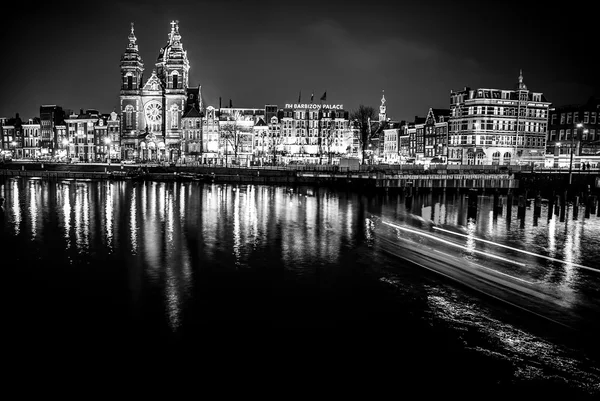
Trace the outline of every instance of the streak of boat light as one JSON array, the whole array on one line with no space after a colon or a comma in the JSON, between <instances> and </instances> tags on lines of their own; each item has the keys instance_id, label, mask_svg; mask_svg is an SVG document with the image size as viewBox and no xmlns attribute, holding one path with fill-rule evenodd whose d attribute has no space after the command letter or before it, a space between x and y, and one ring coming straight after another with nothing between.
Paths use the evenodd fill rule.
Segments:
<instances>
[{"instance_id":1,"label":"streak of boat light","mask_svg":"<svg viewBox=\"0 0 600 401\"><path fill-rule=\"evenodd\" d=\"M423 232L417 230L413 230L408 228L399 226L388 222L382 221L385 224L393 227L398 229L410 232L421 235L434 240L456 247L476 253L489 257L497 259L505 262L518 265L524 267L527 265L522 263L496 255L482 251L477 250L473 249L469 249L465 246L451 242Z\"/></svg>"},{"instance_id":2,"label":"streak of boat light","mask_svg":"<svg viewBox=\"0 0 600 401\"><path fill-rule=\"evenodd\" d=\"M512 250L530 255L548 260L565 264L569 264L576 267L593 271L600 274L600 269L593 268L588 266L578 264L546 256L523 250L505 245L491 241L474 237L437 227L432 227L437 230L463 237L468 237L471 239L482 242Z\"/></svg>"},{"instance_id":3,"label":"streak of boat light","mask_svg":"<svg viewBox=\"0 0 600 401\"><path fill-rule=\"evenodd\" d=\"M497 270L486 267L479 264L473 263L474 266L494 272L511 278L528 284L534 285L536 283L524 279L501 272ZM454 258L455 257L447 253L437 250L434 249L434 251L439 253L450 258Z\"/></svg>"},{"instance_id":4,"label":"streak of boat light","mask_svg":"<svg viewBox=\"0 0 600 401\"><path fill-rule=\"evenodd\" d=\"M477 291L514 307L535 315L571 330L575 332L575 328L565 323L561 322L543 314L534 311L526 307L510 301L506 297L502 298L466 282L461 283L475 291ZM432 271L441 275L449 279L459 282L462 282L454 277L420 263L413 261L414 264L428 270Z\"/></svg>"}]
</instances>

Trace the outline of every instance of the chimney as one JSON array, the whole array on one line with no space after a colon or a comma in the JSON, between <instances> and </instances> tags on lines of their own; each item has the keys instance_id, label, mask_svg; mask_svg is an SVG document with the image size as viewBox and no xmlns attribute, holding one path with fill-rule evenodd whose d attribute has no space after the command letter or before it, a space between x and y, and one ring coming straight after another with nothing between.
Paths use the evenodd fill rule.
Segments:
<instances>
[{"instance_id":1,"label":"chimney","mask_svg":"<svg viewBox=\"0 0 600 401\"><path fill-rule=\"evenodd\" d=\"M80 115L81 115L85 114L83 112L83 110L81 107L80 111Z\"/></svg>"}]
</instances>

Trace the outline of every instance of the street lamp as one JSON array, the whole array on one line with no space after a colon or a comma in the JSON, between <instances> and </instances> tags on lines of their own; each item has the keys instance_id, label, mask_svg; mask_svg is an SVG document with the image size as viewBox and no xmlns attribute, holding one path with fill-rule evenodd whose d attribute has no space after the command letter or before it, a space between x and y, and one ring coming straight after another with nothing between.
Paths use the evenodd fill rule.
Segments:
<instances>
[{"instance_id":1,"label":"street lamp","mask_svg":"<svg viewBox=\"0 0 600 401\"><path fill-rule=\"evenodd\" d=\"M569 174L569 186L571 186L572 182L572 172L573 156L573 152L574 138L576 133L575 129L571 136L570 153ZM577 126L577 130L581 129L584 125L581 123L577 123L576 128Z\"/></svg>"}]
</instances>

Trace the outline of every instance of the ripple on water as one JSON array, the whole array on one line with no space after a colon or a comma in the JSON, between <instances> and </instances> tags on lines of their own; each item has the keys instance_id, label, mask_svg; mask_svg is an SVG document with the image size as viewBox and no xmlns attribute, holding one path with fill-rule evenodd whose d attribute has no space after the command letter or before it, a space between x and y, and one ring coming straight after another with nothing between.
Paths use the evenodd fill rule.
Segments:
<instances>
[{"instance_id":1,"label":"ripple on water","mask_svg":"<svg viewBox=\"0 0 600 401\"><path fill-rule=\"evenodd\" d=\"M576 359L572 350L549 342L539 337L494 318L490 311L470 301L464 296L439 287L428 286L428 300L431 310L431 320L441 320L460 333L465 343L465 347L496 360L510 361L513 367L513 377L518 380L543 380L562 381L567 384L593 394L600 393L600 369L589 365L579 355Z\"/></svg>"}]
</instances>

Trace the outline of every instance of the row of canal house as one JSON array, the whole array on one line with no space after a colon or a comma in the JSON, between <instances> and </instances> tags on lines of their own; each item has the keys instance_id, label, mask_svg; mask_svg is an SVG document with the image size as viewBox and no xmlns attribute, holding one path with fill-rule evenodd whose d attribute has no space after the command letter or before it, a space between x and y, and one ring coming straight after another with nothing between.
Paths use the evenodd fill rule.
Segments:
<instances>
[{"instance_id":1,"label":"row of canal house","mask_svg":"<svg viewBox=\"0 0 600 401\"><path fill-rule=\"evenodd\" d=\"M5 118L0 121L2 131L1 140L2 158L72 160L92 162L120 158L120 125L117 113L101 114L96 110L82 110L78 113L62 110L61 106L51 105L43 105L40 109L40 117L36 117L23 121L18 114L13 118Z\"/></svg>"},{"instance_id":2,"label":"row of canal house","mask_svg":"<svg viewBox=\"0 0 600 401\"><path fill-rule=\"evenodd\" d=\"M395 127L383 130L385 142L383 149L383 160L391 162L440 163L471 165L500 165L523 164L543 165L545 161L550 105L542 93L530 91L524 82L521 71L515 89L466 88L462 90L450 92L450 109L430 109L424 118L416 117L414 121ZM555 136L555 142L559 142L561 136Z\"/></svg>"}]
</instances>

